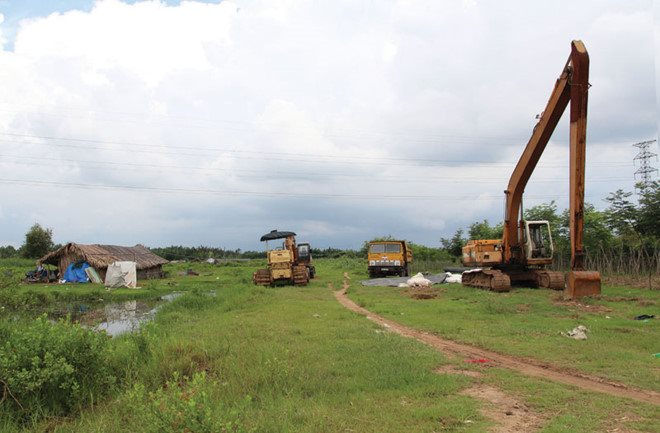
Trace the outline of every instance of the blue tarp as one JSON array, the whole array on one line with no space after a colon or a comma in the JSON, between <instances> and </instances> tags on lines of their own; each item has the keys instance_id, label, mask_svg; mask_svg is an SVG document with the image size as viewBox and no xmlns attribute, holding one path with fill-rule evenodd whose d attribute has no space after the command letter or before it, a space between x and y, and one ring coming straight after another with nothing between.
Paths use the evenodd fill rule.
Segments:
<instances>
[{"instance_id":1,"label":"blue tarp","mask_svg":"<svg viewBox=\"0 0 660 433\"><path fill-rule=\"evenodd\" d=\"M86 261L81 264L71 263L66 269L62 278L64 281L69 282L88 283L89 279L85 271L86 268L91 267Z\"/></svg>"}]
</instances>

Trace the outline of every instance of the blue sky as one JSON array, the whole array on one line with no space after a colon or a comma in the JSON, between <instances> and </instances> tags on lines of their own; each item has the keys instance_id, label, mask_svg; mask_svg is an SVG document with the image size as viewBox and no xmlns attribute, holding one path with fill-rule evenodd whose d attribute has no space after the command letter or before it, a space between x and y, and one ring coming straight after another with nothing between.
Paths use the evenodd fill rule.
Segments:
<instances>
[{"instance_id":1,"label":"blue sky","mask_svg":"<svg viewBox=\"0 0 660 433\"><path fill-rule=\"evenodd\" d=\"M582 38L591 56L587 159L587 200L602 210L609 191L634 189L634 142L658 137L658 127L653 2L649 0L559 0L555 2L452 0L405 1L339 0L332 1L228 0L222 2L84 1L0 1L0 33L6 42L0 49L0 242L19 246L27 229L36 222L53 229L56 242L164 245L211 245L242 250L260 248L258 237L272 229L293 230L317 247L359 247L365 239L388 234L431 246L477 220L501 221L504 188L570 51L570 40ZM555 201L562 210L568 203L568 116L563 117L526 189L525 206Z\"/></svg>"}]
</instances>

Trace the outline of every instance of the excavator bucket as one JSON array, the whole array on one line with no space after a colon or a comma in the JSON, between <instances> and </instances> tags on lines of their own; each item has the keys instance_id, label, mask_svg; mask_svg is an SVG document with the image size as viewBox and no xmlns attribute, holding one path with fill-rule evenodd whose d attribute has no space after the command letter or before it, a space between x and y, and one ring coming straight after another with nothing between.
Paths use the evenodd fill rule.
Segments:
<instances>
[{"instance_id":1,"label":"excavator bucket","mask_svg":"<svg viewBox=\"0 0 660 433\"><path fill-rule=\"evenodd\" d=\"M578 299L582 297L598 295L601 293L601 278L599 272L595 271L570 271L568 274L566 287L564 291L564 298L569 299Z\"/></svg>"}]
</instances>

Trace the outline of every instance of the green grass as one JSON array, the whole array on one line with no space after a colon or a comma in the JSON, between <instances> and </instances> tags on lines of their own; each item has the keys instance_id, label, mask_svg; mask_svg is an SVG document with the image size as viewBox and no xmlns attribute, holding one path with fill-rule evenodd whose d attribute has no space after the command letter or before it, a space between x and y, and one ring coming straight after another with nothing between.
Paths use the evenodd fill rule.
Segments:
<instances>
[{"instance_id":1,"label":"green grass","mask_svg":"<svg viewBox=\"0 0 660 433\"><path fill-rule=\"evenodd\" d=\"M23 259L0 259L0 316L18 313L34 316L61 310L71 303L84 304L91 307L110 302L120 302L128 300L154 300L166 294L174 292L186 292L194 290L211 290L219 285L230 284L249 284L252 276L243 274L240 266L256 267L263 266L263 261L256 260L248 263L239 265L232 263L218 266L205 263L180 263L164 266L168 278L138 281L139 288L133 289L126 288L106 289L102 284L78 283L60 284L56 283L46 284L28 284L23 281L25 273L35 267L33 260ZM192 267L200 276L179 275Z\"/></svg>"},{"instance_id":2,"label":"green grass","mask_svg":"<svg viewBox=\"0 0 660 433\"><path fill-rule=\"evenodd\" d=\"M651 355L660 351L660 320L638 321L632 319L641 313L658 314L660 292L622 287L604 287L601 299L586 299L581 302L586 306L560 302L561 293L546 290L517 288L508 293L496 293L454 284L443 285L439 297L427 300L416 300L405 295L403 288L365 287L358 284L353 286L349 295L353 300L371 311L413 327L438 334L447 338L504 353L532 359L604 377L642 388L660 390L659 361ZM587 341L579 341L560 335L578 325L585 325L589 330Z\"/></svg>"},{"instance_id":3,"label":"green grass","mask_svg":"<svg viewBox=\"0 0 660 433\"><path fill-rule=\"evenodd\" d=\"M480 402L459 393L479 379L432 372L436 366L452 362L439 353L415 341L386 332L363 317L344 309L334 298L328 284L340 288L344 270L352 276L351 293L373 302L357 284L366 271L361 260L317 260L318 278L306 287L254 287L249 280L258 263L227 266L194 265L200 276L170 278L186 295L163 307L152 324L145 326L139 333L112 339L113 365L123 365L122 375L112 395L64 418L55 417L22 427L27 431L90 432L120 431L197 431L318 432L440 432L444 431L483 432L490 423L479 414ZM544 432L603 432L612 414L630 414L633 426L642 431L658 431L659 412L654 407L532 379L499 369L486 369L482 380L505 389L548 418ZM0 431L15 431L20 427L0 417ZM401 320L403 310L393 310L389 313ZM463 327L471 326L470 318L463 317ZM401 296L394 291L383 291L383 295ZM208 290L216 290L216 297L208 296Z\"/></svg>"}]
</instances>

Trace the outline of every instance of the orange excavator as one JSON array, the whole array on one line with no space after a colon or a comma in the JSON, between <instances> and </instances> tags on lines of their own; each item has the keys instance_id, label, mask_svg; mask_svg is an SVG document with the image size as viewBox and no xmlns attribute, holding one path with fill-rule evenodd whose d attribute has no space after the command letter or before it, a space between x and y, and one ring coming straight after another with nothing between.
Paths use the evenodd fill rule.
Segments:
<instances>
[{"instance_id":1,"label":"orange excavator","mask_svg":"<svg viewBox=\"0 0 660 433\"><path fill-rule=\"evenodd\" d=\"M462 251L462 261L465 266L481 268L463 273L462 284L496 291L509 291L512 284L565 290L565 297L573 299L600 293L601 281L599 272L585 271L583 241L586 137L589 61L587 50L581 41L576 40L571 43L571 53L560 76L556 81L554 89L512 174L505 195L504 233L502 239L470 240ZM525 188L556 126L570 102L570 210L571 269L565 281L563 273L546 269L552 263L554 250L549 222L545 221L526 221L523 216L522 201Z\"/></svg>"}]
</instances>

